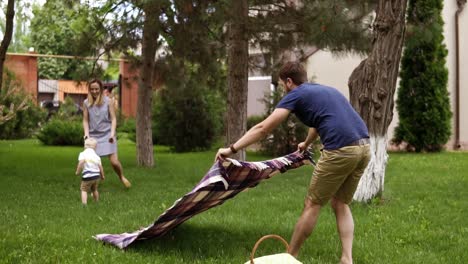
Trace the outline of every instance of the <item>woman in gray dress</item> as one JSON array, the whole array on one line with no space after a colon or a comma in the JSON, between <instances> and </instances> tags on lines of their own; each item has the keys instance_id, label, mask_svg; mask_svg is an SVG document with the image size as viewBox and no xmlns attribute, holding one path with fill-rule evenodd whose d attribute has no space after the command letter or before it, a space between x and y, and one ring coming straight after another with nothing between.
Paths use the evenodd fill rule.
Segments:
<instances>
[{"instance_id":1,"label":"woman in gray dress","mask_svg":"<svg viewBox=\"0 0 468 264\"><path fill-rule=\"evenodd\" d=\"M99 156L109 156L109 159L114 170L125 187L129 188L132 184L124 177L122 167L117 154L116 127L116 116L113 101L103 94L103 85L101 81L96 79L88 82L88 95L83 104L83 120L84 138L92 137L98 141L96 152Z\"/></svg>"}]
</instances>

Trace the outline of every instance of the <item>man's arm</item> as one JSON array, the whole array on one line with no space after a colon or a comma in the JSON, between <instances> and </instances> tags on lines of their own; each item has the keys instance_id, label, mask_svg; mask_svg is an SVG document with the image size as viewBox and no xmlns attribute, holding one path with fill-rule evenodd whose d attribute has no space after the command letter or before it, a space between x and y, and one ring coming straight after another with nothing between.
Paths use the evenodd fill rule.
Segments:
<instances>
[{"instance_id":1,"label":"man's arm","mask_svg":"<svg viewBox=\"0 0 468 264\"><path fill-rule=\"evenodd\" d=\"M307 137L306 137L305 141L298 144L298 150L303 151L307 150L307 149L311 143L312 143L317 139L318 135L318 133L316 129L314 128L309 128Z\"/></svg>"},{"instance_id":2,"label":"man's arm","mask_svg":"<svg viewBox=\"0 0 468 264\"><path fill-rule=\"evenodd\" d=\"M240 150L250 145L259 141L267 136L274 129L287 118L290 113L290 110L282 108L277 108L264 120L253 127L248 131L236 142L232 146L236 151ZM221 158L229 156L233 154L231 148L220 148L216 156L215 160Z\"/></svg>"}]
</instances>

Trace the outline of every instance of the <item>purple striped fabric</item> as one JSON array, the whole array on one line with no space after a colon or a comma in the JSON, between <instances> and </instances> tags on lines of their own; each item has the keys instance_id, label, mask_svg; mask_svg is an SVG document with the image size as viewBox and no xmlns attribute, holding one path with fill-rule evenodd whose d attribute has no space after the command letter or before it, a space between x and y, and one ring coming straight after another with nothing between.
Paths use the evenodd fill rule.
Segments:
<instances>
[{"instance_id":1,"label":"purple striped fabric","mask_svg":"<svg viewBox=\"0 0 468 264\"><path fill-rule=\"evenodd\" d=\"M138 240L143 240L162 236L169 231L195 215L221 204L226 200L232 198L245 189L254 187L262 180L267 179L279 172L283 173L288 170L296 168L306 164L315 164L312 159L310 153L306 152L295 152L282 157L270 160L258 162L243 162L232 159L228 159L222 162L220 161L215 162L211 168L193 190L176 201L172 207L167 210L157 218L155 222L149 226L131 233L113 234L101 234L94 236L95 239L101 241L114 245L122 249L127 247L132 243Z\"/></svg>"}]
</instances>

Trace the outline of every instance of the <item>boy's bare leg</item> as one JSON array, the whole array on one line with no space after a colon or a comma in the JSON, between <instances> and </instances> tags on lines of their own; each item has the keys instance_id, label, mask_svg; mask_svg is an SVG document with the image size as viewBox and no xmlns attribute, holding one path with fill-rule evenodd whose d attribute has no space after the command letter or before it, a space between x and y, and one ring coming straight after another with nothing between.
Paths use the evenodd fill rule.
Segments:
<instances>
[{"instance_id":1,"label":"boy's bare leg","mask_svg":"<svg viewBox=\"0 0 468 264\"><path fill-rule=\"evenodd\" d=\"M93 191L93 197L94 201L98 202L99 200L99 194L97 190Z\"/></svg>"},{"instance_id":2,"label":"boy's bare leg","mask_svg":"<svg viewBox=\"0 0 468 264\"><path fill-rule=\"evenodd\" d=\"M313 204L309 198L306 198L304 208L302 214L297 222L290 242L289 253L295 257L297 257L300 249L305 240L310 236L315 226L320 212L321 206L317 204Z\"/></svg>"},{"instance_id":3,"label":"boy's bare leg","mask_svg":"<svg viewBox=\"0 0 468 264\"><path fill-rule=\"evenodd\" d=\"M342 254L340 264L353 264L352 257L352 250L354 227L354 223L351 211L348 205L335 198L332 198L331 204L335 214L336 218L337 227L341 242L342 246Z\"/></svg>"},{"instance_id":4,"label":"boy's bare leg","mask_svg":"<svg viewBox=\"0 0 468 264\"><path fill-rule=\"evenodd\" d=\"M121 164L118 158L117 153L114 153L109 156L109 159L114 170L118 176L120 180L124 185L124 186L128 188L131 187L131 183L127 180L123 174L123 169Z\"/></svg>"},{"instance_id":5,"label":"boy's bare leg","mask_svg":"<svg viewBox=\"0 0 468 264\"><path fill-rule=\"evenodd\" d=\"M85 191L81 191L81 196L82 204L85 205L87 204L87 192Z\"/></svg>"}]
</instances>

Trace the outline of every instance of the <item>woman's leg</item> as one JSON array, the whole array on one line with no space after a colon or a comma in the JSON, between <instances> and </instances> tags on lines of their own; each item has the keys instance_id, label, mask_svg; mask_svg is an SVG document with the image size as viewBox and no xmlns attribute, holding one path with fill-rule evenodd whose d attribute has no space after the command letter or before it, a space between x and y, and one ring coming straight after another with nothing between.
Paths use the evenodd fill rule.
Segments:
<instances>
[{"instance_id":1,"label":"woman's leg","mask_svg":"<svg viewBox=\"0 0 468 264\"><path fill-rule=\"evenodd\" d=\"M120 180L124 185L124 186L128 188L131 187L131 183L124 177L123 173L123 169L121 164L118 158L117 153L112 153L114 154L109 155L109 159L114 170L118 176Z\"/></svg>"}]
</instances>

